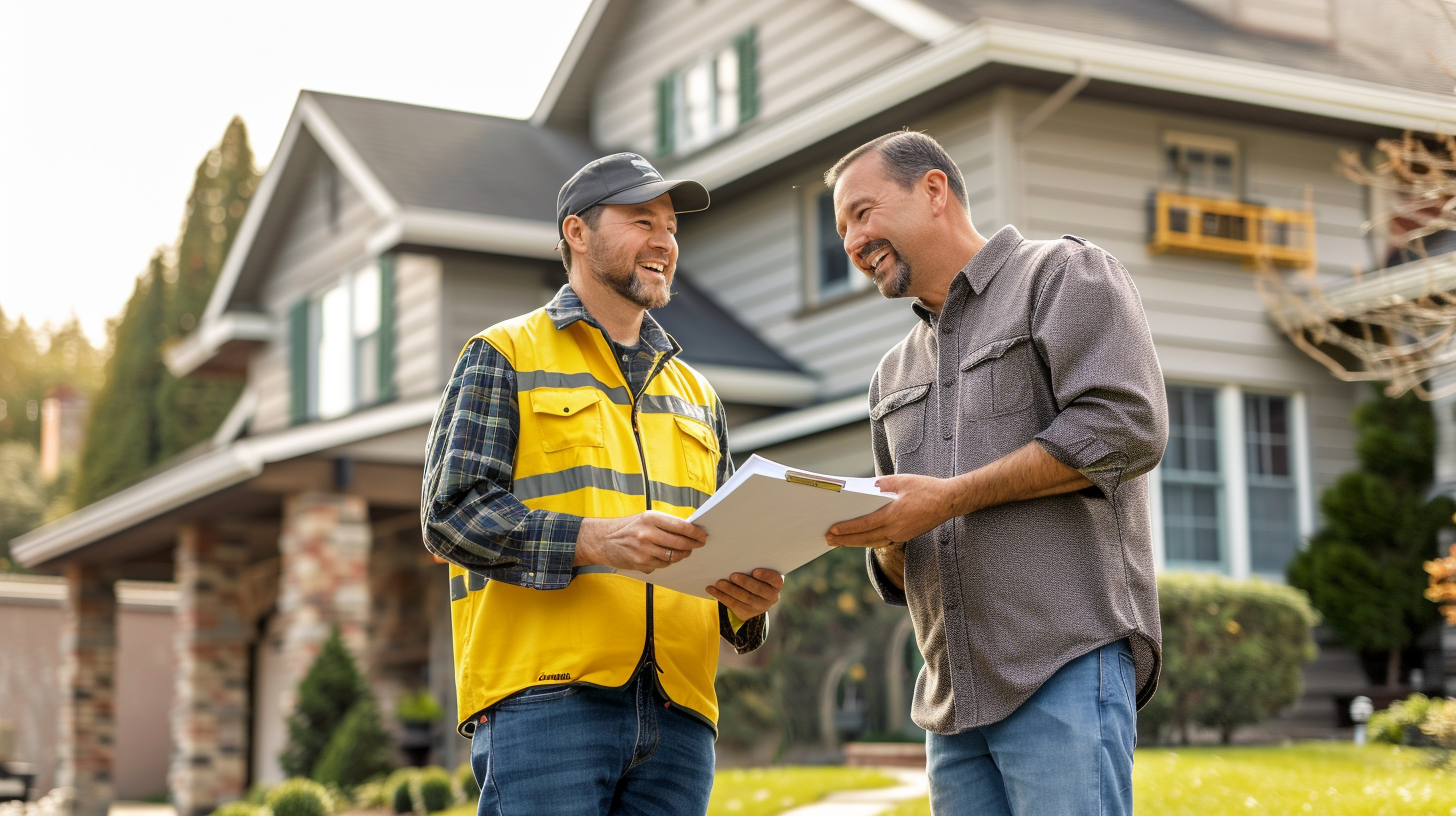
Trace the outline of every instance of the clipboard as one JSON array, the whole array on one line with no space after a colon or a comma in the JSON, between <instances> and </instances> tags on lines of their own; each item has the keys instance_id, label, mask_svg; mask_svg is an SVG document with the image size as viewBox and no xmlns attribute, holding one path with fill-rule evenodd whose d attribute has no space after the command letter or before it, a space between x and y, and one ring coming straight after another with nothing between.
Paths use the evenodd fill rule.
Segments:
<instances>
[{"instance_id":1,"label":"clipboard","mask_svg":"<svg viewBox=\"0 0 1456 816\"><path fill-rule=\"evenodd\" d=\"M785 574L830 551L823 537L833 524L871 513L893 500L896 495L879 491L872 478L845 478L793 469L754 454L706 503L687 519L708 531L707 543L688 558L650 573L622 570L618 573L682 593L712 600L704 589L735 572L750 574L754 568L769 568Z\"/></svg>"}]
</instances>

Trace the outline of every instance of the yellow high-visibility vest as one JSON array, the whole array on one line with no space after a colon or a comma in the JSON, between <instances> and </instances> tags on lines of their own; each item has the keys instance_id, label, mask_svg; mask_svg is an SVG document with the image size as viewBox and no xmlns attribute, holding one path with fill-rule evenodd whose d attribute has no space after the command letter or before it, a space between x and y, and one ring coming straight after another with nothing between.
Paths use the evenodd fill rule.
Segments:
<instances>
[{"instance_id":1,"label":"yellow high-visibility vest","mask_svg":"<svg viewBox=\"0 0 1456 816\"><path fill-rule=\"evenodd\" d=\"M528 508L599 518L622 517L653 509L685 518L715 491L721 451L712 424L718 400L705 378L677 359L661 363L642 394L634 399L602 331L582 320L558 330L544 308L496 325L479 335L505 357L516 374L519 423L512 492ZM489 580L451 564L452 617L460 734L470 736L481 711L522 688L557 683L578 683L620 688L644 660L652 660L661 690L672 701L715 725L718 711L714 685L718 657L719 623L717 603L612 574L578 574L564 590L537 590Z\"/></svg>"}]
</instances>

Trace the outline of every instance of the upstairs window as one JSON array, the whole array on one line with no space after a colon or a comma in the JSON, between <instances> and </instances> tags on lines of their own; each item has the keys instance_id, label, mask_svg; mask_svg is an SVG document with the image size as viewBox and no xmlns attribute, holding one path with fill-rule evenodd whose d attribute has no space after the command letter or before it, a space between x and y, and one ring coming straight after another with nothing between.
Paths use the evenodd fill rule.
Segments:
<instances>
[{"instance_id":1,"label":"upstairs window","mask_svg":"<svg viewBox=\"0 0 1456 816\"><path fill-rule=\"evenodd\" d=\"M1231 139L1169 130L1163 134L1163 180L1166 188L1186 195L1231 198L1238 198L1240 172L1238 143Z\"/></svg>"},{"instance_id":2,"label":"upstairs window","mask_svg":"<svg viewBox=\"0 0 1456 816\"><path fill-rule=\"evenodd\" d=\"M393 367L393 276L389 257L342 275L331 287L296 304L290 317L293 421L336 418L388 399Z\"/></svg>"},{"instance_id":3,"label":"upstairs window","mask_svg":"<svg viewBox=\"0 0 1456 816\"><path fill-rule=\"evenodd\" d=\"M750 29L727 43L660 80L658 87L658 152L664 155L688 153L713 143L734 131L757 114L757 63L756 30Z\"/></svg>"}]
</instances>

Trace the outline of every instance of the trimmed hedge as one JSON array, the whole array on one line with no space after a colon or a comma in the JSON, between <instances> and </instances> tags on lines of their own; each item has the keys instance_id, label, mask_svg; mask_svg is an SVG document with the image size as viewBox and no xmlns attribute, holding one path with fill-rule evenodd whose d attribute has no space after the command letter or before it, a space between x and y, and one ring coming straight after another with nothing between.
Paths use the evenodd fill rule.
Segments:
<instances>
[{"instance_id":1,"label":"trimmed hedge","mask_svg":"<svg viewBox=\"0 0 1456 816\"><path fill-rule=\"evenodd\" d=\"M274 816L330 816L332 797L324 786L305 778L291 778L281 783L270 791L267 797L267 806Z\"/></svg>"},{"instance_id":2,"label":"trimmed hedge","mask_svg":"<svg viewBox=\"0 0 1456 816\"><path fill-rule=\"evenodd\" d=\"M1171 733L1187 744L1191 725L1217 730L1225 744L1237 729L1261 722L1296 701L1302 691L1301 667L1317 654L1310 632L1319 619L1303 591L1255 579L1243 582L1211 574L1171 573L1158 577L1163 637L1163 664L1158 692L1138 716L1141 736L1157 740Z\"/></svg>"}]
</instances>

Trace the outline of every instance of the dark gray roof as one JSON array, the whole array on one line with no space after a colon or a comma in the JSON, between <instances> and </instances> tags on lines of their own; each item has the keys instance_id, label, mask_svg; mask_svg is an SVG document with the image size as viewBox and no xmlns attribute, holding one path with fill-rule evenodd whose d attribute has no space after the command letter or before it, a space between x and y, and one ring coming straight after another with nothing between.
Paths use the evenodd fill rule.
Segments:
<instances>
[{"instance_id":1,"label":"dark gray roof","mask_svg":"<svg viewBox=\"0 0 1456 816\"><path fill-rule=\"evenodd\" d=\"M309 91L310 96L315 99L383 185L403 205L555 222L556 192L570 176L599 155L583 140L555 131L535 128L525 121L429 107Z\"/></svg>"},{"instance_id":2,"label":"dark gray roof","mask_svg":"<svg viewBox=\"0 0 1456 816\"><path fill-rule=\"evenodd\" d=\"M1329 45L1301 41L1243 30L1175 0L919 0L961 24L989 18L1228 57L1436 93L1450 93L1451 82L1433 65L1426 71L1403 70L1376 57L1344 53ZM1390 13L1399 13L1400 4L1393 4Z\"/></svg>"},{"instance_id":3,"label":"dark gray roof","mask_svg":"<svg viewBox=\"0 0 1456 816\"><path fill-rule=\"evenodd\" d=\"M680 268L673 281L674 296L668 305L651 313L658 322L683 347L682 358L691 364L717 365L772 370L799 373L799 368L772 348L694 285Z\"/></svg>"}]
</instances>

